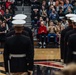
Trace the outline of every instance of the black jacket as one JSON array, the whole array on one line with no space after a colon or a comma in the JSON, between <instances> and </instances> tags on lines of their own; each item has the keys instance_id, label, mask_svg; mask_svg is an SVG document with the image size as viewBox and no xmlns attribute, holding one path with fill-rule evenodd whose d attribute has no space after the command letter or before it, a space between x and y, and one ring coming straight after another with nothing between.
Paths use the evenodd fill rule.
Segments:
<instances>
[{"instance_id":1,"label":"black jacket","mask_svg":"<svg viewBox=\"0 0 76 75\"><path fill-rule=\"evenodd\" d=\"M29 37L25 36L21 34L17 34L8 38L7 39L5 43L4 52L4 63L6 72L8 72L8 65L9 55L12 54L26 54L26 57L22 58L11 58L10 62L10 66L11 72L26 72L28 70L33 70L33 62L34 54L34 50L32 50L33 48L32 49L32 44ZM29 65L26 64L29 63Z\"/></svg>"},{"instance_id":2,"label":"black jacket","mask_svg":"<svg viewBox=\"0 0 76 75\"><path fill-rule=\"evenodd\" d=\"M68 40L68 50L67 59L67 63L76 62L76 33L71 35L70 36ZM74 53L75 51L75 55Z\"/></svg>"},{"instance_id":3,"label":"black jacket","mask_svg":"<svg viewBox=\"0 0 76 75\"><path fill-rule=\"evenodd\" d=\"M32 32L30 28L24 26L24 31L27 32L33 44L33 39ZM12 27L9 32L10 32L15 29Z\"/></svg>"},{"instance_id":4,"label":"black jacket","mask_svg":"<svg viewBox=\"0 0 76 75\"><path fill-rule=\"evenodd\" d=\"M75 33L76 33L76 29L75 29L68 31L65 36L64 41L64 60L65 64L67 59L66 58L66 56L68 51L68 47L67 47L69 36Z\"/></svg>"},{"instance_id":5,"label":"black jacket","mask_svg":"<svg viewBox=\"0 0 76 75\"><path fill-rule=\"evenodd\" d=\"M68 27L63 30L62 29L61 36L60 44L61 54L61 59L64 59L64 39L65 35L68 31L74 29L70 26L68 26Z\"/></svg>"},{"instance_id":6,"label":"black jacket","mask_svg":"<svg viewBox=\"0 0 76 75\"><path fill-rule=\"evenodd\" d=\"M13 30L11 31L9 31L6 35L6 37L9 37L15 35L15 31ZM23 31L22 34L29 37L29 35L27 31Z\"/></svg>"}]
</instances>

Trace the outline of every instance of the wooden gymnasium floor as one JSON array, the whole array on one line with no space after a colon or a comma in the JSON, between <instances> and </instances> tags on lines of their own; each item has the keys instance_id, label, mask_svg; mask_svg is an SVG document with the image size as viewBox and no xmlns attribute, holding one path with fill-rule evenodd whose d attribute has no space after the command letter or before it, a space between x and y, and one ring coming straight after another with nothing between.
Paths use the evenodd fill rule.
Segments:
<instances>
[{"instance_id":1,"label":"wooden gymnasium floor","mask_svg":"<svg viewBox=\"0 0 76 75\"><path fill-rule=\"evenodd\" d=\"M58 48L44 48L46 49L42 48L43 49L39 48L35 48L34 51L34 60L52 60L57 59L55 60L60 59L60 49ZM2 52L3 54L3 49L0 49L0 62L3 62L3 55Z\"/></svg>"},{"instance_id":2,"label":"wooden gymnasium floor","mask_svg":"<svg viewBox=\"0 0 76 75\"><path fill-rule=\"evenodd\" d=\"M46 49L42 48L35 48L34 51L35 49L34 54L34 60L59 60L60 58L60 49L58 48L44 48ZM3 49L0 49L0 62L3 62L3 55L2 52L3 54ZM4 68L2 67L0 67L0 70L4 70ZM1 73L0 73L0 75L6 75Z\"/></svg>"}]
</instances>

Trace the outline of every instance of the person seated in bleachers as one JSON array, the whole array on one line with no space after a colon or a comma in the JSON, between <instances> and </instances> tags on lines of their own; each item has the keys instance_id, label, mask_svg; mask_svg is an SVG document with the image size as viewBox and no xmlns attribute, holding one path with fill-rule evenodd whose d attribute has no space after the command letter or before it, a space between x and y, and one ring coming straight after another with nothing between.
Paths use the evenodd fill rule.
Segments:
<instances>
[{"instance_id":1,"label":"person seated in bleachers","mask_svg":"<svg viewBox=\"0 0 76 75\"><path fill-rule=\"evenodd\" d=\"M42 17L42 15L39 19L39 22L38 20L37 25L38 29L40 26L40 24L43 20L45 25L48 29L49 22L49 18L47 16L45 22Z\"/></svg>"},{"instance_id":2,"label":"person seated in bleachers","mask_svg":"<svg viewBox=\"0 0 76 75\"><path fill-rule=\"evenodd\" d=\"M60 0L59 6L62 7L63 11L64 9L63 10L64 7L64 1L62 0Z\"/></svg>"},{"instance_id":3,"label":"person seated in bleachers","mask_svg":"<svg viewBox=\"0 0 76 75\"><path fill-rule=\"evenodd\" d=\"M44 21L41 21L40 26L38 30L39 42L39 43L41 46L41 48L43 44L43 46L46 45L46 41L47 29L45 25L44 26Z\"/></svg>"},{"instance_id":4,"label":"person seated in bleachers","mask_svg":"<svg viewBox=\"0 0 76 75\"><path fill-rule=\"evenodd\" d=\"M51 13L49 15L49 19L54 21L59 19L59 16L55 9L52 9Z\"/></svg>"},{"instance_id":5,"label":"person seated in bleachers","mask_svg":"<svg viewBox=\"0 0 76 75\"><path fill-rule=\"evenodd\" d=\"M8 8L8 7L13 3L9 0L6 0L5 6L7 10Z\"/></svg>"},{"instance_id":6,"label":"person seated in bleachers","mask_svg":"<svg viewBox=\"0 0 76 75\"><path fill-rule=\"evenodd\" d=\"M31 2L31 11L33 11L33 9L37 9L40 10L40 2L36 0L35 0Z\"/></svg>"},{"instance_id":7,"label":"person seated in bleachers","mask_svg":"<svg viewBox=\"0 0 76 75\"><path fill-rule=\"evenodd\" d=\"M64 11L68 11L68 7L71 7L69 8L73 9L72 3L71 5L69 0L66 0L64 6Z\"/></svg>"},{"instance_id":8,"label":"person seated in bleachers","mask_svg":"<svg viewBox=\"0 0 76 75\"><path fill-rule=\"evenodd\" d=\"M67 10L64 11L65 14L69 14L73 13L72 9L70 8L72 7L67 7Z\"/></svg>"},{"instance_id":9,"label":"person seated in bleachers","mask_svg":"<svg viewBox=\"0 0 76 75\"><path fill-rule=\"evenodd\" d=\"M8 9L6 9L6 11L4 15L4 19L8 25L10 29L12 26L12 22L11 24L12 16L11 14L10 14Z\"/></svg>"},{"instance_id":10,"label":"person seated in bleachers","mask_svg":"<svg viewBox=\"0 0 76 75\"><path fill-rule=\"evenodd\" d=\"M46 9L47 8L47 4L46 0L43 0L42 3L41 7L42 6L46 7L44 8Z\"/></svg>"},{"instance_id":11,"label":"person seated in bleachers","mask_svg":"<svg viewBox=\"0 0 76 75\"><path fill-rule=\"evenodd\" d=\"M47 16L45 23L46 21L46 26L48 29L49 22L49 18Z\"/></svg>"},{"instance_id":12,"label":"person seated in bleachers","mask_svg":"<svg viewBox=\"0 0 76 75\"><path fill-rule=\"evenodd\" d=\"M40 9L40 14L43 18L44 22L46 20L47 16L47 11L43 5L41 11Z\"/></svg>"},{"instance_id":13,"label":"person seated in bleachers","mask_svg":"<svg viewBox=\"0 0 76 75\"><path fill-rule=\"evenodd\" d=\"M6 9L4 2L2 5L1 3L2 10L5 11Z\"/></svg>"},{"instance_id":14,"label":"person seated in bleachers","mask_svg":"<svg viewBox=\"0 0 76 75\"><path fill-rule=\"evenodd\" d=\"M65 29L68 25L68 22L65 17L62 19L62 25Z\"/></svg>"},{"instance_id":15,"label":"person seated in bleachers","mask_svg":"<svg viewBox=\"0 0 76 75\"><path fill-rule=\"evenodd\" d=\"M0 27L0 46L3 47L4 45L4 44L6 37L7 29L6 24L3 20L3 23L0 19L1 22Z\"/></svg>"},{"instance_id":16,"label":"person seated in bleachers","mask_svg":"<svg viewBox=\"0 0 76 75\"><path fill-rule=\"evenodd\" d=\"M73 13L76 14L76 3L75 1L73 9Z\"/></svg>"},{"instance_id":17,"label":"person seated in bleachers","mask_svg":"<svg viewBox=\"0 0 76 75\"><path fill-rule=\"evenodd\" d=\"M53 7L55 6L51 5L49 6L48 6L47 11L47 15L48 19L50 15L51 14L53 9L55 8Z\"/></svg>"},{"instance_id":18,"label":"person seated in bleachers","mask_svg":"<svg viewBox=\"0 0 76 75\"><path fill-rule=\"evenodd\" d=\"M0 12L3 16L4 15L4 11L0 5Z\"/></svg>"},{"instance_id":19,"label":"person seated in bleachers","mask_svg":"<svg viewBox=\"0 0 76 75\"><path fill-rule=\"evenodd\" d=\"M4 20L3 16L0 11L0 19L3 20Z\"/></svg>"},{"instance_id":20,"label":"person seated in bleachers","mask_svg":"<svg viewBox=\"0 0 76 75\"><path fill-rule=\"evenodd\" d=\"M17 5L16 2L18 0L9 0L12 2L11 6L14 11L17 10L18 10L16 6Z\"/></svg>"},{"instance_id":21,"label":"person seated in bleachers","mask_svg":"<svg viewBox=\"0 0 76 75\"><path fill-rule=\"evenodd\" d=\"M59 0L56 0L55 4L52 4L55 6L57 13L59 10L59 4L60 4Z\"/></svg>"},{"instance_id":22,"label":"person seated in bleachers","mask_svg":"<svg viewBox=\"0 0 76 75\"><path fill-rule=\"evenodd\" d=\"M11 5L8 7L9 12L12 16L12 18L15 14L15 12Z\"/></svg>"},{"instance_id":23,"label":"person seated in bleachers","mask_svg":"<svg viewBox=\"0 0 76 75\"><path fill-rule=\"evenodd\" d=\"M54 42L57 42L56 37L57 37L56 32L57 31L55 26L53 22L54 21L50 21L49 23L48 30L48 43L52 41L50 41L51 38L49 37L54 36L55 39Z\"/></svg>"},{"instance_id":24,"label":"person seated in bleachers","mask_svg":"<svg viewBox=\"0 0 76 75\"><path fill-rule=\"evenodd\" d=\"M37 22L37 27L41 27L40 26L41 21L43 21L43 18L40 16L39 20Z\"/></svg>"},{"instance_id":25,"label":"person seated in bleachers","mask_svg":"<svg viewBox=\"0 0 76 75\"><path fill-rule=\"evenodd\" d=\"M59 20L63 20L61 19L64 18L65 14L64 13L64 9L61 7L60 7L58 12L59 18Z\"/></svg>"},{"instance_id":26,"label":"person seated in bleachers","mask_svg":"<svg viewBox=\"0 0 76 75\"><path fill-rule=\"evenodd\" d=\"M57 21L56 27L56 31L57 39L57 43L60 44L60 36L61 32L64 28L64 26L62 26L62 22L60 20L58 23Z\"/></svg>"},{"instance_id":27,"label":"person seated in bleachers","mask_svg":"<svg viewBox=\"0 0 76 75\"><path fill-rule=\"evenodd\" d=\"M3 5L5 5L6 1L7 0L1 0L0 4L1 3Z\"/></svg>"},{"instance_id":28,"label":"person seated in bleachers","mask_svg":"<svg viewBox=\"0 0 76 75\"><path fill-rule=\"evenodd\" d=\"M38 19L39 20L40 15L38 11L38 9L34 9L32 15L31 13L32 24L32 28L34 28L37 24Z\"/></svg>"}]
</instances>

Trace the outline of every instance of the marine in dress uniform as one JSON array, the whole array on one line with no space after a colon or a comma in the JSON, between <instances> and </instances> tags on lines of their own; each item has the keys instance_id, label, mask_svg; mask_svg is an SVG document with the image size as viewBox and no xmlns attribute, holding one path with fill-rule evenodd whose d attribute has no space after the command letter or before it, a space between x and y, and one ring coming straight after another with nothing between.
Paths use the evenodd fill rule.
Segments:
<instances>
[{"instance_id":1,"label":"marine in dress uniform","mask_svg":"<svg viewBox=\"0 0 76 75\"><path fill-rule=\"evenodd\" d=\"M25 26L24 27L24 31L28 32L30 38L32 42L33 45L33 37L31 29ZM23 14L18 14L14 16L13 19L21 19L25 20L27 17L27 15ZM12 27L11 31L13 29Z\"/></svg>"},{"instance_id":2,"label":"marine in dress uniform","mask_svg":"<svg viewBox=\"0 0 76 75\"><path fill-rule=\"evenodd\" d=\"M11 73L13 75L27 75L27 71L28 72L31 74L32 74L33 66L34 50L33 52L32 48L33 50L32 45L30 38L26 36L25 37L22 33L23 28L23 24L26 22L23 20L13 20L12 22L14 25L15 33L16 34L8 38L7 39L5 43L4 52L4 61L5 69L6 73Z\"/></svg>"},{"instance_id":3,"label":"marine in dress uniform","mask_svg":"<svg viewBox=\"0 0 76 75\"><path fill-rule=\"evenodd\" d=\"M31 29L25 26L23 28L23 33L21 34L25 35L28 35L30 37L32 44L34 50L34 45L32 32ZM27 15L23 14L18 14L14 16L13 19L20 19L18 20L22 19L25 20L27 17ZM6 36L8 37L12 35L14 35L14 31L11 31L15 29L12 27L9 32L8 32ZM26 33L25 34L25 32L26 32ZM27 33L28 33L29 34L27 34Z\"/></svg>"},{"instance_id":4,"label":"marine in dress uniform","mask_svg":"<svg viewBox=\"0 0 76 75\"><path fill-rule=\"evenodd\" d=\"M67 46L68 50L67 48L66 60L66 63L75 62L76 62L76 50L75 49L76 41L75 37L76 39L76 32L72 34L69 36L68 42L67 40L68 44ZM75 21L74 28L76 28L76 16L73 21L74 23Z\"/></svg>"},{"instance_id":5,"label":"marine in dress uniform","mask_svg":"<svg viewBox=\"0 0 76 75\"><path fill-rule=\"evenodd\" d=\"M76 63L76 33L71 35L70 36L68 40L68 49L67 58L66 56L67 61L65 62L69 63L74 62Z\"/></svg>"},{"instance_id":6,"label":"marine in dress uniform","mask_svg":"<svg viewBox=\"0 0 76 75\"><path fill-rule=\"evenodd\" d=\"M64 49L64 42L65 44L64 38L67 32L73 29L72 24L72 20L71 22L70 18L76 16L75 14L66 14L68 15L64 15L67 17L69 25L68 23L68 27L61 31L61 38L60 43L61 55L61 60L62 58L64 62L64 52L65 54Z\"/></svg>"},{"instance_id":7,"label":"marine in dress uniform","mask_svg":"<svg viewBox=\"0 0 76 75\"><path fill-rule=\"evenodd\" d=\"M65 34L64 43L65 41L64 46L64 62L65 64L67 59L66 58L68 50L67 43L68 45L68 40L70 35L76 33L76 26L74 22L73 20L73 29L69 31Z\"/></svg>"},{"instance_id":8,"label":"marine in dress uniform","mask_svg":"<svg viewBox=\"0 0 76 75\"><path fill-rule=\"evenodd\" d=\"M68 31L73 29L71 23L72 22L69 22L69 26L63 30L61 32L61 38L60 43L61 55L61 59L64 59L64 39L65 35Z\"/></svg>"},{"instance_id":9,"label":"marine in dress uniform","mask_svg":"<svg viewBox=\"0 0 76 75\"><path fill-rule=\"evenodd\" d=\"M14 16L13 19L18 19L18 20L22 19L26 19L28 17L26 15L22 14L18 14ZM9 37L15 34L14 27L11 28L12 31L9 31L6 35L6 37ZM23 35L28 36L29 36L29 33L28 32L23 30L22 33ZM24 30L24 27L23 28Z\"/></svg>"}]
</instances>

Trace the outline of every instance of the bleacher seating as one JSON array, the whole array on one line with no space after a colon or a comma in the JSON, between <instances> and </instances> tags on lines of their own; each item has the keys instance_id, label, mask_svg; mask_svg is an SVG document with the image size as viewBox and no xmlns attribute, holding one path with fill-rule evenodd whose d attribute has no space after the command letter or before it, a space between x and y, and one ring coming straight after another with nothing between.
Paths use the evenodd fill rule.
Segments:
<instances>
[{"instance_id":1,"label":"bleacher seating","mask_svg":"<svg viewBox=\"0 0 76 75\"><path fill-rule=\"evenodd\" d=\"M66 14L71 13L76 13L74 11L76 10L72 7L75 7L76 5L75 6L76 1L71 1L71 4L69 0L66 0L64 3L64 0L55 0L49 1L51 0L46 1L48 0L42 0L40 3L38 0L36 1L34 0L34 2L32 2L31 7L31 12L32 10L31 14L35 14L33 12L34 9L37 9L39 11L37 13L41 14L40 15L41 18L42 16L43 20L41 20L45 22L45 26L46 26L48 30L49 22L52 21L54 22L54 26L56 27L56 32L55 33L57 36L60 35L60 34L63 29L67 27L67 22L65 16ZM38 18L36 22L36 23L33 23L32 25L32 29L34 29L34 24L38 23L37 22L37 21L40 22L42 22L38 19L40 18ZM59 37L59 41L57 38L57 45L61 43L59 42L60 40L60 36ZM51 36L50 41L54 43L54 37L53 39ZM31 18L31 22L32 22L35 20ZM60 23L62 24L58 26L59 23ZM38 34L35 34L35 38L37 35ZM39 17L38 15L35 16L36 18L38 16ZM65 23L64 25L64 21L65 19ZM48 22L47 20L48 17ZM39 24L38 27L40 26ZM34 15L33 17L34 19ZM36 37L35 39L37 39ZM35 28L36 30L36 27ZM37 41L38 43L38 40Z\"/></svg>"}]
</instances>

